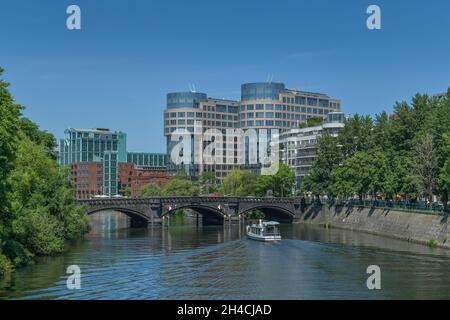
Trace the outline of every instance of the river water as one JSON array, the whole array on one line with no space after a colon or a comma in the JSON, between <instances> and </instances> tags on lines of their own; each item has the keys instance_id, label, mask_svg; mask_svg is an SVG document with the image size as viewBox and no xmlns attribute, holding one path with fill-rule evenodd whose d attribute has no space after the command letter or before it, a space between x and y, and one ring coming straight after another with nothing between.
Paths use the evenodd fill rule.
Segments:
<instances>
[{"instance_id":1,"label":"river water","mask_svg":"<svg viewBox=\"0 0 450 320\"><path fill-rule=\"evenodd\" d=\"M81 241L73 245L68 252L60 256L43 258L37 263L18 270L9 278L0 280L0 299L350 299L450 299L450 251L357 232L303 225L281 225L283 240L278 243L262 243L246 239L244 232L239 226L212 226L172 225L168 228L140 229L125 228L130 223L117 213L98 214L92 221L93 230ZM69 265L78 265L81 270L81 289L69 290L66 285L67 275L66 270ZM369 265L378 265L381 271L381 290L368 290L366 283L369 276L366 272Z\"/></svg>"}]
</instances>

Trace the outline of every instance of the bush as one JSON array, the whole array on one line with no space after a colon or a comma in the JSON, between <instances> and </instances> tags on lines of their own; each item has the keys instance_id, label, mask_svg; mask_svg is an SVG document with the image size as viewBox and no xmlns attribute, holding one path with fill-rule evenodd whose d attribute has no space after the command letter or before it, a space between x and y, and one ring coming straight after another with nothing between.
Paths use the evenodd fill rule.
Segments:
<instances>
[{"instance_id":1,"label":"bush","mask_svg":"<svg viewBox=\"0 0 450 320\"><path fill-rule=\"evenodd\" d=\"M62 252L64 249L64 229L63 224L47 212L42 208L36 208L38 209L24 210L22 215L14 223L14 231L17 236L24 245L37 255L49 255Z\"/></svg>"},{"instance_id":2,"label":"bush","mask_svg":"<svg viewBox=\"0 0 450 320\"><path fill-rule=\"evenodd\" d=\"M33 258L33 254L28 250L20 243L14 240L10 239L4 242L3 251L5 255L11 262L15 267L23 266L30 262L31 259Z\"/></svg>"},{"instance_id":3,"label":"bush","mask_svg":"<svg viewBox=\"0 0 450 320\"><path fill-rule=\"evenodd\" d=\"M438 244L436 240L432 239L430 239L427 243L427 244L430 248L434 248L437 247Z\"/></svg>"},{"instance_id":4,"label":"bush","mask_svg":"<svg viewBox=\"0 0 450 320\"><path fill-rule=\"evenodd\" d=\"M13 268L13 267L8 258L4 255L0 253L0 277L2 277L11 272L12 272Z\"/></svg>"}]
</instances>

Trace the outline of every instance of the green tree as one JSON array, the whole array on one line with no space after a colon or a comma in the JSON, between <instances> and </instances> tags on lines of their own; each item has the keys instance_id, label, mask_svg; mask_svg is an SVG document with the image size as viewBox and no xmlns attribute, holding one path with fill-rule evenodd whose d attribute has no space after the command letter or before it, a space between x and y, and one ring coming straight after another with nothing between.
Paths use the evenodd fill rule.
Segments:
<instances>
[{"instance_id":1,"label":"green tree","mask_svg":"<svg viewBox=\"0 0 450 320\"><path fill-rule=\"evenodd\" d=\"M441 199L444 205L446 211L448 210L447 203L449 201L450 185L450 130L449 133L443 135L444 145L443 143L442 153L446 159L441 167L438 179L438 186L441 193Z\"/></svg>"},{"instance_id":2,"label":"green tree","mask_svg":"<svg viewBox=\"0 0 450 320\"><path fill-rule=\"evenodd\" d=\"M24 245L24 252L28 251L33 255L44 255L62 252L65 248L65 241L79 238L90 229L84 208L74 204L72 184L68 177L68 172L60 169L55 161L46 154L45 146L36 144L25 137L19 145L14 169L9 176L9 182L12 190L8 197L11 204L11 210L13 217L11 235L11 240ZM13 260L21 259L25 260L24 256L12 256Z\"/></svg>"},{"instance_id":3,"label":"green tree","mask_svg":"<svg viewBox=\"0 0 450 320\"><path fill-rule=\"evenodd\" d=\"M88 231L89 227L85 208L74 203L74 189L67 170L59 167L56 162L55 141L54 136L39 130L38 126L21 115L22 107L15 103L8 89L8 84L0 79L0 275L10 272L13 268L28 263L35 255L45 255L58 253L64 250L67 242L78 238ZM0 68L0 76L4 70Z\"/></svg>"},{"instance_id":4,"label":"green tree","mask_svg":"<svg viewBox=\"0 0 450 320\"><path fill-rule=\"evenodd\" d=\"M287 165L280 162L278 172L274 175L262 175L257 178L255 187L256 195L261 196L266 196L269 191L272 191L273 196L278 197L288 197L292 195L292 191L295 183L295 175L291 168Z\"/></svg>"},{"instance_id":5,"label":"green tree","mask_svg":"<svg viewBox=\"0 0 450 320\"><path fill-rule=\"evenodd\" d=\"M373 139L372 135L373 131L373 122L370 116L361 116L357 114L355 116L347 120L344 127L339 134L338 139L338 143L341 147L342 151L344 157L349 157L357 152L362 151L368 151L372 149L373 145Z\"/></svg>"},{"instance_id":6,"label":"green tree","mask_svg":"<svg viewBox=\"0 0 450 320\"><path fill-rule=\"evenodd\" d=\"M448 185L446 177L446 172L448 172L448 162L450 158L450 87L443 99L439 101L435 100L432 100L432 113L427 122L427 129L433 136L436 149L437 160L440 171L436 192L438 192L444 205L446 206L449 199L450 188Z\"/></svg>"},{"instance_id":7,"label":"green tree","mask_svg":"<svg viewBox=\"0 0 450 320\"><path fill-rule=\"evenodd\" d=\"M178 176L171 178L163 190L162 194L166 196L191 196L198 195L200 191L198 187L194 185L190 179L186 177Z\"/></svg>"},{"instance_id":8,"label":"green tree","mask_svg":"<svg viewBox=\"0 0 450 320\"><path fill-rule=\"evenodd\" d=\"M425 197L431 202L433 198L433 196L437 183L437 178L439 170L437 159L436 151L433 140L433 136L429 133L427 133L421 137L418 142L415 149L414 164L414 173L417 178L418 188L421 194Z\"/></svg>"},{"instance_id":9,"label":"green tree","mask_svg":"<svg viewBox=\"0 0 450 320\"><path fill-rule=\"evenodd\" d=\"M18 142L18 134L20 127L20 118L22 107L14 102L12 97L8 89L9 83L5 82L0 78L0 241L5 233L10 221L8 206L8 202L5 201L7 193L10 188L8 184L7 178L14 166L14 159L15 159ZM3 75L4 70L0 67L0 77Z\"/></svg>"},{"instance_id":10,"label":"green tree","mask_svg":"<svg viewBox=\"0 0 450 320\"><path fill-rule=\"evenodd\" d=\"M57 160L57 151L56 153L57 145L56 140L53 135L45 131L40 131L38 125L26 118L20 118L20 127L22 132L33 142L44 147L44 151L54 160Z\"/></svg>"},{"instance_id":11,"label":"green tree","mask_svg":"<svg viewBox=\"0 0 450 320\"><path fill-rule=\"evenodd\" d=\"M309 171L307 176L303 179L301 188L302 192L310 192L317 197L320 195L326 195L332 198L333 194L331 186L333 182L332 172L342 161L342 152L338 144L337 138L330 136L324 136L318 140L317 151L318 155L312 167Z\"/></svg>"},{"instance_id":12,"label":"green tree","mask_svg":"<svg viewBox=\"0 0 450 320\"><path fill-rule=\"evenodd\" d=\"M241 170L231 170L228 174L224 179L220 187L221 193L225 195L242 196L248 196L255 195L255 190L256 176L250 172Z\"/></svg>"},{"instance_id":13,"label":"green tree","mask_svg":"<svg viewBox=\"0 0 450 320\"><path fill-rule=\"evenodd\" d=\"M213 193L217 191L216 180L214 172L209 171L205 171L200 175L199 182L200 186L200 190L202 194L206 194Z\"/></svg>"},{"instance_id":14,"label":"green tree","mask_svg":"<svg viewBox=\"0 0 450 320\"><path fill-rule=\"evenodd\" d=\"M333 176L333 186L332 184L333 193L345 197L353 196L356 193L361 199L369 192L369 188L371 181L371 173L373 170L370 163L371 159L369 154L361 151L356 153L344 161L342 165L335 170Z\"/></svg>"},{"instance_id":15,"label":"green tree","mask_svg":"<svg viewBox=\"0 0 450 320\"><path fill-rule=\"evenodd\" d=\"M156 184L147 184L141 187L141 197L157 197L162 195L162 192L160 187Z\"/></svg>"},{"instance_id":16,"label":"green tree","mask_svg":"<svg viewBox=\"0 0 450 320\"><path fill-rule=\"evenodd\" d=\"M131 188L128 186L127 186L124 191L124 195L127 197L130 197L132 195Z\"/></svg>"}]
</instances>

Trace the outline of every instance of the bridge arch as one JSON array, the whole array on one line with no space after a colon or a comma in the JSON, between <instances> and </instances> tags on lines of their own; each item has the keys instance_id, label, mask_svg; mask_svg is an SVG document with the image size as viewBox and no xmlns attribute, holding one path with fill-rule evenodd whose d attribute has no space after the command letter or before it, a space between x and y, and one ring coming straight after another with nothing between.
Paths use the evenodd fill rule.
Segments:
<instances>
[{"instance_id":1,"label":"bridge arch","mask_svg":"<svg viewBox=\"0 0 450 320\"><path fill-rule=\"evenodd\" d=\"M169 210L164 210L162 216L166 216L171 214L178 210L183 209L191 209L199 213L203 214L204 213L217 215L216 216L224 219L225 215L222 211L217 208L205 205L193 204L186 204L184 205L177 206Z\"/></svg>"},{"instance_id":2,"label":"bridge arch","mask_svg":"<svg viewBox=\"0 0 450 320\"><path fill-rule=\"evenodd\" d=\"M292 222L295 216L295 213L288 209L284 207L272 204L259 204L244 209L244 210L239 213L241 215L246 215L250 213L254 210L258 210L264 213L266 219L290 223Z\"/></svg>"},{"instance_id":3,"label":"bridge arch","mask_svg":"<svg viewBox=\"0 0 450 320\"><path fill-rule=\"evenodd\" d=\"M92 215L103 211L115 211L120 212L124 214L132 219L132 224L136 223L139 225L143 224L143 222L147 223L150 222L150 217L139 211L128 208L111 206L111 207L92 208L92 209L87 212L88 215Z\"/></svg>"}]
</instances>

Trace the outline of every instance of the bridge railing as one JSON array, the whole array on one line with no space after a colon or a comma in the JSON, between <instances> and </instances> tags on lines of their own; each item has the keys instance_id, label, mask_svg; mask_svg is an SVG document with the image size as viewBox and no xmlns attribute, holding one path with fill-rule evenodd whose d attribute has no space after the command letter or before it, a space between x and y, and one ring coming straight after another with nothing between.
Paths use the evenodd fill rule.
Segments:
<instances>
[{"instance_id":1,"label":"bridge railing","mask_svg":"<svg viewBox=\"0 0 450 320\"><path fill-rule=\"evenodd\" d=\"M287 198L265 197L247 197L225 196L218 197L198 196L166 196L162 197L130 198L125 197L121 198L104 198L82 199L76 201L79 203L88 205L111 204L111 203L118 204L147 204L152 203L154 204L159 203L163 204L168 203L183 203L187 202L200 203L221 203L225 204L230 203L240 203L238 202L246 203L250 202L255 203L296 203L301 201L297 198Z\"/></svg>"},{"instance_id":2,"label":"bridge railing","mask_svg":"<svg viewBox=\"0 0 450 320\"><path fill-rule=\"evenodd\" d=\"M419 213L423 214L440 215L450 215L450 205L446 211L443 205L439 205L435 203L428 204L424 202L395 201L379 200L369 200L349 199L347 200L340 200L342 201L331 200L321 201L322 204L332 205L351 206L358 206L371 208L388 209L395 209L399 210ZM307 205L311 205L315 202L307 202Z\"/></svg>"}]
</instances>

